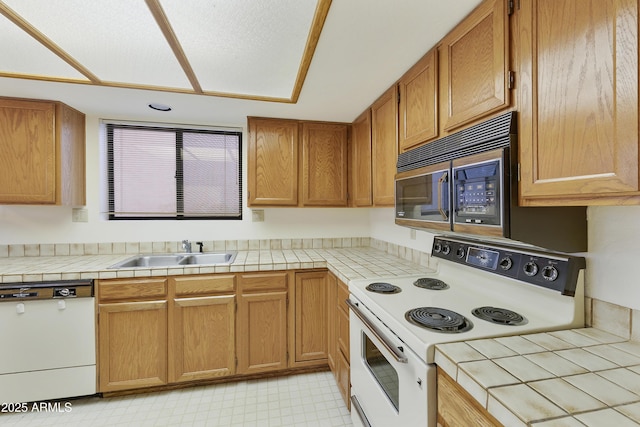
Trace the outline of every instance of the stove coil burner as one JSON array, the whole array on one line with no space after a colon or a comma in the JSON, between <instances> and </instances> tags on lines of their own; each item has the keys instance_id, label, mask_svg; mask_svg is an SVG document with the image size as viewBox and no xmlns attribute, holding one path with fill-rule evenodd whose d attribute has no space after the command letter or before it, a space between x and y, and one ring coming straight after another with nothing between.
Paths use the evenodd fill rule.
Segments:
<instances>
[{"instance_id":1,"label":"stove coil burner","mask_svg":"<svg viewBox=\"0 0 640 427\"><path fill-rule=\"evenodd\" d=\"M473 315L483 320L493 323L515 326L526 324L527 320L522 315L507 309L488 306L482 306L484 307L479 307L472 310Z\"/></svg>"},{"instance_id":2,"label":"stove coil burner","mask_svg":"<svg viewBox=\"0 0 640 427\"><path fill-rule=\"evenodd\" d=\"M418 278L413 284L418 287L431 290L444 290L449 288L449 285L442 281L438 279L430 278Z\"/></svg>"},{"instance_id":3,"label":"stove coil burner","mask_svg":"<svg viewBox=\"0 0 640 427\"><path fill-rule=\"evenodd\" d=\"M384 282L375 282L370 284L366 288L367 291L385 294L390 294L402 292L400 287Z\"/></svg>"},{"instance_id":4,"label":"stove coil burner","mask_svg":"<svg viewBox=\"0 0 640 427\"><path fill-rule=\"evenodd\" d=\"M467 331L474 327L472 322L460 314L450 310L436 307L421 307L407 311L405 317L408 321L416 325L428 328L437 332L448 333L459 333Z\"/></svg>"}]
</instances>

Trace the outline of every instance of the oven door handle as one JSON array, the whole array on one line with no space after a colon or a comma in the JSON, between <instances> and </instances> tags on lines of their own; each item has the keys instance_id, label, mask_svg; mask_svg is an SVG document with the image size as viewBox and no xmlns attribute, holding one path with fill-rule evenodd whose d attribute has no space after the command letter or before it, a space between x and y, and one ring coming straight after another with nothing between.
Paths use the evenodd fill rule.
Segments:
<instances>
[{"instance_id":1,"label":"oven door handle","mask_svg":"<svg viewBox=\"0 0 640 427\"><path fill-rule=\"evenodd\" d=\"M346 302L351 309L370 331L383 345L391 354L396 361L400 363L408 363L407 357L396 347L385 338L383 334L381 334L377 327L371 323L355 304L349 299L347 299Z\"/></svg>"},{"instance_id":2,"label":"oven door handle","mask_svg":"<svg viewBox=\"0 0 640 427\"><path fill-rule=\"evenodd\" d=\"M355 395L351 395L350 398L352 406L355 410L360 419L365 427L371 427L371 425L368 420L358 400Z\"/></svg>"}]
</instances>

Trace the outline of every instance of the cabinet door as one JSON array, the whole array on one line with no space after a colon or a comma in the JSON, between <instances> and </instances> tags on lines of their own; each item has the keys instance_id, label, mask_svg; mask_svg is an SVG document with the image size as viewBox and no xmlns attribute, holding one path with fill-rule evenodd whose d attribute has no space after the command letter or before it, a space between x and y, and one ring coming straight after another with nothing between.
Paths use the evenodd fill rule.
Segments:
<instances>
[{"instance_id":1,"label":"cabinet door","mask_svg":"<svg viewBox=\"0 0 640 427\"><path fill-rule=\"evenodd\" d=\"M149 301L106 304L98 304L99 352L99 392L103 392L163 385L167 383L167 301Z\"/></svg>"},{"instance_id":2,"label":"cabinet door","mask_svg":"<svg viewBox=\"0 0 640 427\"><path fill-rule=\"evenodd\" d=\"M238 297L237 337L238 353L238 373L247 374L285 369L287 365L287 292L283 291L251 294L244 294Z\"/></svg>"},{"instance_id":3,"label":"cabinet door","mask_svg":"<svg viewBox=\"0 0 640 427\"><path fill-rule=\"evenodd\" d=\"M595 204L606 203L603 195L638 191L638 2L633 0L610 1L578 1L531 0L522 3L519 11L521 68L519 81L520 127L519 137L521 169L520 195L522 204ZM537 201L529 198L544 198L548 200Z\"/></svg>"},{"instance_id":4,"label":"cabinet door","mask_svg":"<svg viewBox=\"0 0 640 427\"><path fill-rule=\"evenodd\" d=\"M294 364L299 365L305 362L312 362L312 364L327 364L328 342L327 338L328 314L326 272L305 272L296 274L295 283L295 313L293 329L295 336L295 343Z\"/></svg>"},{"instance_id":5,"label":"cabinet door","mask_svg":"<svg viewBox=\"0 0 640 427\"><path fill-rule=\"evenodd\" d=\"M449 130L507 107L510 101L510 94L508 89L509 77L508 69L509 63L509 42L508 19L505 0L487 0L482 3L450 33L443 40L441 47L442 58L441 76L444 80L444 91L447 102L444 109L447 113L444 129Z\"/></svg>"},{"instance_id":6,"label":"cabinet door","mask_svg":"<svg viewBox=\"0 0 640 427\"><path fill-rule=\"evenodd\" d=\"M351 158L350 162L351 168L351 198L355 207L372 206L372 151L371 128L371 110L368 109L352 123L352 137Z\"/></svg>"},{"instance_id":7,"label":"cabinet door","mask_svg":"<svg viewBox=\"0 0 640 427\"><path fill-rule=\"evenodd\" d=\"M50 102L43 102L7 99L0 99L0 203L31 203L52 204L56 203L56 171L55 126L55 104Z\"/></svg>"},{"instance_id":8,"label":"cabinet door","mask_svg":"<svg viewBox=\"0 0 640 427\"><path fill-rule=\"evenodd\" d=\"M433 49L429 52L399 80L399 152L404 152L426 141L436 138L438 134L438 87L437 50Z\"/></svg>"},{"instance_id":9,"label":"cabinet door","mask_svg":"<svg viewBox=\"0 0 640 427\"><path fill-rule=\"evenodd\" d=\"M174 382L198 380L235 374L235 295L229 295L217 296L186 298L176 298L173 303L170 330L170 366L169 381Z\"/></svg>"},{"instance_id":10,"label":"cabinet door","mask_svg":"<svg viewBox=\"0 0 640 427\"><path fill-rule=\"evenodd\" d=\"M274 206L294 206L298 204L298 122L291 120L252 118L248 118L249 135L248 158L248 186L249 190L248 201L249 206L269 205Z\"/></svg>"},{"instance_id":11,"label":"cabinet door","mask_svg":"<svg viewBox=\"0 0 640 427\"><path fill-rule=\"evenodd\" d=\"M347 187L348 181L347 172L348 134L348 125L304 122L302 126L302 205L307 206L347 206Z\"/></svg>"},{"instance_id":12,"label":"cabinet door","mask_svg":"<svg viewBox=\"0 0 640 427\"><path fill-rule=\"evenodd\" d=\"M397 87L394 85L371 106L372 116L372 160L373 204L377 206L393 206L395 201L394 192L394 179L397 168L398 122L398 110Z\"/></svg>"}]
</instances>

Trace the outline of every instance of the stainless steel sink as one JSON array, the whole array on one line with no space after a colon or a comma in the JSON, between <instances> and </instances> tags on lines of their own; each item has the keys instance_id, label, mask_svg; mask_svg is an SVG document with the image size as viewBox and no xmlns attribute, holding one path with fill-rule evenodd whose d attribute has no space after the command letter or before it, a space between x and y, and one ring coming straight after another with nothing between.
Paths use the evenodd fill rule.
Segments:
<instances>
[{"instance_id":1,"label":"stainless steel sink","mask_svg":"<svg viewBox=\"0 0 640 427\"><path fill-rule=\"evenodd\" d=\"M109 269L136 268L166 267L188 265L209 265L228 264L232 263L236 256L236 252L218 252L214 253L195 253L173 254L145 255L137 255L120 262L109 267Z\"/></svg>"},{"instance_id":2,"label":"stainless steel sink","mask_svg":"<svg viewBox=\"0 0 640 427\"><path fill-rule=\"evenodd\" d=\"M235 258L236 254L235 252L222 252L220 253L204 253L192 254L186 257L184 264L215 264L228 264L232 263Z\"/></svg>"}]
</instances>

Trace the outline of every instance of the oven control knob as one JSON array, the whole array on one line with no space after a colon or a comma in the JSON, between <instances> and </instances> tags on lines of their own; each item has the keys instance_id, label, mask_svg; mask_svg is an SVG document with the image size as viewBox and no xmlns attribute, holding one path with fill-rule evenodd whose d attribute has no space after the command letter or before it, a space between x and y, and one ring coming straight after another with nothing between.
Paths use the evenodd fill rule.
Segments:
<instances>
[{"instance_id":1,"label":"oven control knob","mask_svg":"<svg viewBox=\"0 0 640 427\"><path fill-rule=\"evenodd\" d=\"M444 255L448 255L451 251L451 249L450 245L446 244L442 247L442 252Z\"/></svg>"},{"instance_id":2,"label":"oven control knob","mask_svg":"<svg viewBox=\"0 0 640 427\"><path fill-rule=\"evenodd\" d=\"M499 264L502 270L509 270L513 266L513 262L511 258L507 256L501 259Z\"/></svg>"},{"instance_id":3,"label":"oven control knob","mask_svg":"<svg viewBox=\"0 0 640 427\"><path fill-rule=\"evenodd\" d=\"M542 268L542 276L545 280L550 281L555 281L558 277L559 273L557 269L554 267L549 265Z\"/></svg>"},{"instance_id":4,"label":"oven control knob","mask_svg":"<svg viewBox=\"0 0 640 427\"><path fill-rule=\"evenodd\" d=\"M535 262L531 261L527 263L526 263L524 267L524 272L526 275L531 277L536 275L538 271L538 266Z\"/></svg>"},{"instance_id":5,"label":"oven control knob","mask_svg":"<svg viewBox=\"0 0 640 427\"><path fill-rule=\"evenodd\" d=\"M464 247L459 247L456 252L456 256L460 259L464 258L466 254Z\"/></svg>"},{"instance_id":6,"label":"oven control knob","mask_svg":"<svg viewBox=\"0 0 640 427\"><path fill-rule=\"evenodd\" d=\"M440 242L436 242L433 247L433 251L437 253L442 251L442 246Z\"/></svg>"}]
</instances>

